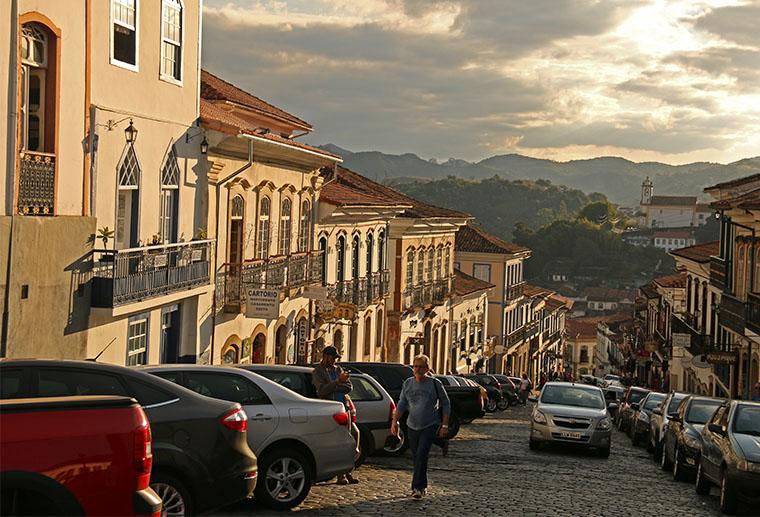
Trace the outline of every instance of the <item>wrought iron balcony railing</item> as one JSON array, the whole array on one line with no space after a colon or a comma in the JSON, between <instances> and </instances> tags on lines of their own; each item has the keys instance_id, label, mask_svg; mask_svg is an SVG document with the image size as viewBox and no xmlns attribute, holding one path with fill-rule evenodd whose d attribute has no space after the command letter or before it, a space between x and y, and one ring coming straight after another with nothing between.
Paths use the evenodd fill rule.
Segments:
<instances>
[{"instance_id":1,"label":"wrought iron balcony railing","mask_svg":"<svg viewBox=\"0 0 760 517\"><path fill-rule=\"evenodd\" d=\"M725 260L719 257L713 256L710 259L710 283L720 290L726 289L726 281L727 265Z\"/></svg>"},{"instance_id":2,"label":"wrought iron balcony railing","mask_svg":"<svg viewBox=\"0 0 760 517\"><path fill-rule=\"evenodd\" d=\"M414 286L409 287L403 292L404 306L405 310L431 305L439 305L443 303L450 294L453 288L453 277L446 277Z\"/></svg>"},{"instance_id":3,"label":"wrought iron balcony railing","mask_svg":"<svg viewBox=\"0 0 760 517\"><path fill-rule=\"evenodd\" d=\"M210 267L213 248L213 240L206 240L119 250L95 250L93 274L92 305L96 307L114 307L158 297L205 285L210 282Z\"/></svg>"},{"instance_id":4,"label":"wrought iron balcony railing","mask_svg":"<svg viewBox=\"0 0 760 517\"><path fill-rule=\"evenodd\" d=\"M527 322L524 327L523 338L526 340L532 339L539 334L540 324L541 323L537 320Z\"/></svg>"},{"instance_id":5,"label":"wrought iron balcony railing","mask_svg":"<svg viewBox=\"0 0 760 517\"><path fill-rule=\"evenodd\" d=\"M671 335L678 334L685 334L689 336L689 352L693 355L697 355L705 353L710 347L711 336L701 333L696 326L696 318L691 314L673 314L671 318ZM675 343L675 337L672 337L672 338Z\"/></svg>"},{"instance_id":6,"label":"wrought iron balcony railing","mask_svg":"<svg viewBox=\"0 0 760 517\"><path fill-rule=\"evenodd\" d=\"M381 272L380 277L380 297L386 297L390 295L390 270L386 269Z\"/></svg>"},{"instance_id":7,"label":"wrought iron balcony railing","mask_svg":"<svg viewBox=\"0 0 760 517\"><path fill-rule=\"evenodd\" d=\"M526 282L521 282L511 286L507 288L506 297L507 301L511 301L523 296L524 289Z\"/></svg>"},{"instance_id":8,"label":"wrought iron balcony railing","mask_svg":"<svg viewBox=\"0 0 760 517\"><path fill-rule=\"evenodd\" d=\"M722 293L719 308L719 323L738 334L743 335L745 327L746 309L744 302L732 295L726 292Z\"/></svg>"},{"instance_id":9,"label":"wrought iron balcony railing","mask_svg":"<svg viewBox=\"0 0 760 517\"><path fill-rule=\"evenodd\" d=\"M747 315L745 323L746 327L755 333L760 334L760 294L752 292L747 294Z\"/></svg>"},{"instance_id":10,"label":"wrought iron balcony railing","mask_svg":"<svg viewBox=\"0 0 760 517\"><path fill-rule=\"evenodd\" d=\"M19 156L20 162L17 209L20 215L55 215L56 159L55 154L27 151L21 151Z\"/></svg>"}]
</instances>

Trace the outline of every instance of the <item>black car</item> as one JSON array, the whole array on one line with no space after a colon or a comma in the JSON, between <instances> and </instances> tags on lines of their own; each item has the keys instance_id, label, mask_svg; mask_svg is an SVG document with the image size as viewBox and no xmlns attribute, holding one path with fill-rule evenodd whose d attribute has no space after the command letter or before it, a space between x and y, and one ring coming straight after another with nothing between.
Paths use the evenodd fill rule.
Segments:
<instances>
[{"instance_id":1,"label":"black car","mask_svg":"<svg viewBox=\"0 0 760 517\"><path fill-rule=\"evenodd\" d=\"M655 392L650 392L638 403L631 404L634 410L628 430L628 435L631 439L633 447L638 445L640 440L649 433L650 419L653 411L658 407L667 396L665 393Z\"/></svg>"},{"instance_id":2,"label":"black car","mask_svg":"<svg viewBox=\"0 0 760 517\"><path fill-rule=\"evenodd\" d=\"M494 412L498 409L506 409L506 405L503 401L504 397L503 397L501 385L498 380L489 374L475 373L477 374L465 374L463 377L470 379L482 386L486 389L488 396L487 404L485 408L487 412Z\"/></svg>"},{"instance_id":3,"label":"black car","mask_svg":"<svg viewBox=\"0 0 760 517\"><path fill-rule=\"evenodd\" d=\"M760 503L760 430L760 403L733 400L718 408L702 431L702 450L698 467L695 487L698 494L708 494L711 483L720 486L720 505L723 512L729 514L736 513L738 501L743 501L757 508Z\"/></svg>"},{"instance_id":4,"label":"black car","mask_svg":"<svg viewBox=\"0 0 760 517\"><path fill-rule=\"evenodd\" d=\"M626 391L618 409L616 421L617 426L620 431L625 431L630 424L634 409L631 404L637 404L648 394L650 390L638 387L629 387Z\"/></svg>"},{"instance_id":5,"label":"black car","mask_svg":"<svg viewBox=\"0 0 760 517\"><path fill-rule=\"evenodd\" d=\"M720 405L725 403L724 399L696 396L690 396L683 400L679 405L675 415L669 418L669 423L664 433L663 442L663 451L661 459L661 466L664 471L672 468L673 478L677 480L684 480L689 471L696 471L697 466L701 452L701 433L704 426Z\"/></svg>"},{"instance_id":6,"label":"black car","mask_svg":"<svg viewBox=\"0 0 760 517\"><path fill-rule=\"evenodd\" d=\"M0 397L6 399L85 395L115 395L133 397L141 404L150 422L152 437L153 466L150 485L163 499L165 512L200 513L250 497L255 487L257 472L256 457L248 446L246 432L248 418L240 405L203 396L168 381L146 373L119 366L83 361L41 360L4 360L0 364L3 390Z\"/></svg>"},{"instance_id":7,"label":"black car","mask_svg":"<svg viewBox=\"0 0 760 517\"><path fill-rule=\"evenodd\" d=\"M619 409L625 390L626 389L616 386L612 386L603 389L605 399L610 417L613 422L616 420Z\"/></svg>"},{"instance_id":8,"label":"black car","mask_svg":"<svg viewBox=\"0 0 760 517\"><path fill-rule=\"evenodd\" d=\"M519 386L514 384L512 380L508 376L500 374L491 374L500 383L502 390L502 395L506 402L506 407L512 406L517 403L518 399L517 394L517 390Z\"/></svg>"}]
</instances>

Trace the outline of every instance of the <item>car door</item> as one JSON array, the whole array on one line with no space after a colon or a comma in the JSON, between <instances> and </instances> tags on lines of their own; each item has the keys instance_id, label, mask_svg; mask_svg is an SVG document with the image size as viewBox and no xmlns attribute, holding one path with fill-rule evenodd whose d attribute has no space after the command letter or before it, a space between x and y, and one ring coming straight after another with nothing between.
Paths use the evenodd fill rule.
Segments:
<instances>
[{"instance_id":1,"label":"car door","mask_svg":"<svg viewBox=\"0 0 760 517\"><path fill-rule=\"evenodd\" d=\"M186 387L203 395L224 400L240 403L248 416L249 423L247 436L249 445L258 456L263 449L263 445L277 427L279 419L279 415L274 406L261 388L248 378L243 375L229 372L209 372L189 370L184 372Z\"/></svg>"},{"instance_id":2,"label":"car door","mask_svg":"<svg viewBox=\"0 0 760 517\"><path fill-rule=\"evenodd\" d=\"M388 422L389 405L383 401L382 393L376 388L368 378L360 377L352 377L352 384L353 388L350 394L351 399L354 403L357 409L357 422L361 424L384 422Z\"/></svg>"},{"instance_id":3,"label":"car door","mask_svg":"<svg viewBox=\"0 0 760 517\"><path fill-rule=\"evenodd\" d=\"M709 429L709 424L715 424L720 425L720 422L728 409L724 406L719 408L705 426L703 430L702 459L702 467L705 474L712 480L717 480L719 476L720 462L719 458L720 454L720 450L717 442L718 434Z\"/></svg>"},{"instance_id":4,"label":"car door","mask_svg":"<svg viewBox=\"0 0 760 517\"><path fill-rule=\"evenodd\" d=\"M668 431L666 434L666 441L665 445L667 449L669 458L675 458L675 451L678 445L679 437L683 431L684 420L689 400L686 399L680 403L677 409L675 416L676 418L670 420Z\"/></svg>"}]
</instances>

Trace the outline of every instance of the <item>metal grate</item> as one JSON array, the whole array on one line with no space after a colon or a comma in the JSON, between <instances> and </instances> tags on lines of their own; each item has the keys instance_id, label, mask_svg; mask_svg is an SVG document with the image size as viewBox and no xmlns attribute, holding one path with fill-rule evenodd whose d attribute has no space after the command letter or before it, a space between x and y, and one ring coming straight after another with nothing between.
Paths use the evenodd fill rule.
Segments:
<instances>
[{"instance_id":1,"label":"metal grate","mask_svg":"<svg viewBox=\"0 0 760 517\"><path fill-rule=\"evenodd\" d=\"M55 215L55 166L56 156L51 154L26 151L22 151L20 155L20 169L18 199L18 213L25 215Z\"/></svg>"}]
</instances>

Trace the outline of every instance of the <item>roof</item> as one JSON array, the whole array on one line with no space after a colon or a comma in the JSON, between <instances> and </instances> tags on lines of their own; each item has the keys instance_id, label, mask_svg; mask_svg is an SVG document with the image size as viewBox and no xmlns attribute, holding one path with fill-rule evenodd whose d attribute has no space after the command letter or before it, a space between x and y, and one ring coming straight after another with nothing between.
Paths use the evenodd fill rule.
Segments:
<instances>
[{"instance_id":1,"label":"roof","mask_svg":"<svg viewBox=\"0 0 760 517\"><path fill-rule=\"evenodd\" d=\"M384 207L393 206L399 206L399 204L377 196L373 195L354 189L349 186L336 182L327 182L320 191L320 201L325 201L337 206L380 206ZM404 207L410 207L410 205L400 205Z\"/></svg>"},{"instance_id":2,"label":"roof","mask_svg":"<svg viewBox=\"0 0 760 517\"><path fill-rule=\"evenodd\" d=\"M311 124L255 96L216 76L205 70L201 70L200 98L212 101L226 101L235 103L272 117L277 118L296 125L308 130L312 129Z\"/></svg>"},{"instance_id":3,"label":"roof","mask_svg":"<svg viewBox=\"0 0 760 517\"><path fill-rule=\"evenodd\" d=\"M657 278L653 281L660 286L666 288L686 288L686 273L678 273Z\"/></svg>"},{"instance_id":4,"label":"roof","mask_svg":"<svg viewBox=\"0 0 760 517\"><path fill-rule=\"evenodd\" d=\"M458 229L456 236L455 248L457 251L470 252L515 254L518 253L531 252L528 248L505 241L486 232L477 226L471 225L466 225Z\"/></svg>"},{"instance_id":5,"label":"roof","mask_svg":"<svg viewBox=\"0 0 760 517\"><path fill-rule=\"evenodd\" d=\"M652 196L649 205L665 205L688 206L693 206L697 204L697 196Z\"/></svg>"},{"instance_id":6,"label":"roof","mask_svg":"<svg viewBox=\"0 0 760 517\"><path fill-rule=\"evenodd\" d=\"M629 291L621 289L615 289L603 287L588 287L583 291L583 295L589 300L596 301L603 301L616 302L625 300L629 300L633 301L635 297L635 294Z\"/></svg>"},{"instance_id":7,"label":"roof","mask_svg":"<svg viewBox=\"0 0 760 517\"><path fill-rule=\"evenodd\" d=\"M652 285L648 284L649 285L641 286L639 289L641 292L647 299L651 299L660 298L660 294L656 291Z\"/></svg>"},{"instance_id":8,"label":"roof","mask_svg":"<svg viewBox=\"0 0 760 517\"><path fill-rule=\"evenodd\" d=\"M710 257L718 255L719 251L719 240L682 248L670 251L670 254L674 256L680 257L700 263L706 263L710 262Z\"/></svg>"},{"instance_id":9,"label":"roof","mask_svg":"<svg viewBox=\"0 0 760 517\"><path fill-rule=\"evenodd\" d=\"M756 209L760 208L760 188L713 202L710 206L716 209L742 208L745 209Z\"/></svg>"},{"instance_id":10,"label":"roof","mask_svg":"<svg viewBox=\"0 0 760 517\"><path fill-rule=\"evenodd\" d=\"M297 141L282 137L273 133L257 133L258 126L238 116L230 110L226 109L224 105L217 104L201 98L200 103L200 121L202 125L229 134L237 134L241 133L253 136L255 138L306 151L333 159L337 161L343 161L339 156L328 152L322 149L310 146Z\"/></svg>"},{"instance_id":11,"label":"roof","mask_svg":"<svg viewBox=\"0 0 760 517\"><path fill-rule=\"evenodd\" d=\"M567 319L565 323L568 339L596 339L597 331L597 326L596 322L584 320L572 319Z\"/></svg>"},{"instance_id":12,"label":"roof","mask_svg":"<svg viewBox=\"0 0 760 517\"><path fill-rule=\"evenodd\" d=\"M525 283L523 290L523 295L526 297L534 297L542 295L548 295L554 292L549 289Z\"/></svg>"},{"instance_id":13,"label":"roof","mask_svg":"<svg viewBox=\"0 0 760 517\"><path fill-rule=\"evenodd\" d=\"M455 268L454 273L455 276L454 281L454 293L458 295L462 296L476 292L486 290L495 287L494 285L467 274Z\"/></svg>"},{"instance_id":14,"label":"roof","mask_svg":"<svg viewBox=\"0 0 760 517\"><path fill-rule=\"evenodd\" d=\"M657 230L653 232L653 238L680 238L687 239L693 237L693 231L689 229L668 229L664 230Z\"/></svg>"},{"instance_id":15,"label":"roof","mask_svg":"<svg viewBox=\"0 0 760 517\"><path fill-rule=\"evenodd\" d=\"M740 187L740 186L747 185L760 180L760 173L724 182L708 187L703 190L706 192L712 190Z\"/></svg>"},{"instance_id":16,"label":"roof","mask_svg":"<svg viewBox=\"0 0 760 517\"><path fill-rule=\"evenodd\" d=\"M340 198L341 193L348 195L349 189L358 200L360 195L363 199L384 200L385 206L404 206L409 207L398 217L409 218L472 218L469 214L450 209L438 207L421 202L384 185L373 181L358 173L339 165L336 169L323 169L322 174L326 180L323 189L327 186L327 182L335 183L345 188L335 192L338 202L342 202L350 198Z\"/></svg>"},{"instance_id":17,"label":"roof","mask_svg":"<svg viewBox=\"0 0 760 517\"><path fill-rule=\"evenodd\" d=\"M556 295L552 295L547 298L546 304L546 309L551 312L561 308L569 309L572 305L571 301L569 306L567 303L567 299Z\"/></svg>"}]
</instances>

